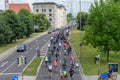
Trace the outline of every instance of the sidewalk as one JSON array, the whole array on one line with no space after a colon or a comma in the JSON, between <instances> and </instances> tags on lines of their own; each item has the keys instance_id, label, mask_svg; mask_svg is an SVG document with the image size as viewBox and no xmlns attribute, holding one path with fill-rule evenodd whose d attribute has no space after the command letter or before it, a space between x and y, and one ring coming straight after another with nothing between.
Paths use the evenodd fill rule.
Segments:
<instances>
[{"instance_id":1,"label":"sidewalk","mask_svg":"<svg viewBox=\"0 0 120 80\"><path fill-rule=\"evenodd\" d=\"M17 45L1 53L0 54L0 61L4 60L6 58L11 55L15 53ZM36 39L43 35L47 33L48 32L43 32L45 33L41 33L41 34L34 37L32 37L29 39L23 42L24 43L27 45Z\"/></svg>"},{"instance_id":2,"label":"sidewalk","mask_svg":"<svg viewBox=\"0 0 120 80\"><path fill-rule=\"evenodd\" d=\"M89 76L91 75L86 75L85 78L85 80L97 80L98 79L98 75L93 75ZM118 75L117 78L117 80L120 80L120 75Z\"/></svg>"}]
</instances>

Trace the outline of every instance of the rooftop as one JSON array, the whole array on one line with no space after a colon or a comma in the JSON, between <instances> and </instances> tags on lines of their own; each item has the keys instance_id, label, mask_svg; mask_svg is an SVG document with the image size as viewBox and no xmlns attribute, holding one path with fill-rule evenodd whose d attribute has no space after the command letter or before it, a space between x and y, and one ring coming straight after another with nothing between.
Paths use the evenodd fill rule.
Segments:
<instances>
[{"instance_id":1,"label":"rooftop","mask_svg":"<svg viewBox=\"0 0 120 80\"><path fill-rule=\"evenodd\" d=\"M66 10L64 5L55 3L56 2L35 2L37 3L33 3L33 5L39 5L44 4L42 5L47 4L54 4L58 7L61 8L62 7Z\"/></svg>"},{"instance_id":2,"label":"rooftop","mask_svg":"<svg viewBox=\"0 0 120 80\"><path fill-rule=\"evenodd\" d=\"M30 7L28 3L10 3L9 5L9 9L15 11L15 12L19 12L21 9L25 9L31 12L31 11Z\"/></svg>"}]
</instances>

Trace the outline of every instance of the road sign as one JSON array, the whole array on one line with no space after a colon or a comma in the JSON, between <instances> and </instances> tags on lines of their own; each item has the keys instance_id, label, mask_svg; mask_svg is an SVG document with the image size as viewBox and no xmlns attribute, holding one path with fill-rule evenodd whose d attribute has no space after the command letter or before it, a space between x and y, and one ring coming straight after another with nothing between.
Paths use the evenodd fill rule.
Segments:
<instances>
[{"instance_id":1,"label":"road sign","mask_svg":"<svg viewBox=\"0 0 120 80\"><path fill-rule=\"evenodd\" d=\"M15 75L11 77L11 80L18 80L18 77L19 76Z\"/></svg>"},{"instance_id":2,"label":"road sign","mask_svg":"<svg viewBox=\"0 0 120 80\"><path fill-rule=\"evenodd\" d=\"M101 73L101 76L102 80L107 80L108 76L108 74L106 73Z\"/></svg>"}]
</instances>

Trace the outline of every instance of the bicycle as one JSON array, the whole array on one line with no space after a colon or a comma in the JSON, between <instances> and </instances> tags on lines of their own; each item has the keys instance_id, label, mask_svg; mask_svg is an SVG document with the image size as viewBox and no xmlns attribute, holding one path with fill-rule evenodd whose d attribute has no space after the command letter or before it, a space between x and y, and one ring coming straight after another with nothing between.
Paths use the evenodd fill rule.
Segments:
<instances>
[{"instance_id":1,"label":"bicycle","mask_svg":"<svg viewBox=\"0 0 120 80\"><path fill-rule=\"evenodd\" d=\"M49 71L49 78L52 79L52 71Z\"/></svg>"},{"instance_id":2,"label":"bicycle","mask_svg":"<svg viewBox=\"0 0 120 80\"><path fill-rule=\"evenodd\" d=\"M112 73L111 78L112 76L112 80L117 80L117 73L113 72L115 73Z\"/></svg>"}]
</instances>

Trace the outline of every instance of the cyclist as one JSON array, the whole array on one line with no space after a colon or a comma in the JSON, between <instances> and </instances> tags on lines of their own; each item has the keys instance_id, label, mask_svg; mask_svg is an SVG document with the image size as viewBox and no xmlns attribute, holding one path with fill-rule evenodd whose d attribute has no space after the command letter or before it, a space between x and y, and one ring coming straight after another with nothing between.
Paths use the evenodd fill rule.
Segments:
<instances>
[{"instance_id":1,"label":"cyclist","mask_svg":"<svg viewBox=\"0 0 120 80\"><path fill-rule=\"evenodd\" d=\"M52 65L50 63L48 66L48 72L50 73L48 73L50 78L52 78Z\"/></svg>"},{"instance_id":2,"label":"cyclist","mask_svg":"<svg viewBox=\"0 0 120 80\"><path fill-rule=\"evenodd\" d=\"M66 70L66 67L67 65L63 60L62 65L62 70Z\"/></svg>"},{"instance_id":3,"label":"cyclist","mask_svg":"<svg viewBox=\"0 0 120 80\"><path fill-rule=\"evenodd\" d=\"M58 64L56 60L53 61L54 70L56 70Z\"/></svg>"},{"instance_id":4,"label":"cyclist","mask_svg":"<svg viewBox=\"0 0 120 80\"><path fill-rule=\"evenodd\" d=\"M74 70L71 68L69 71L69 73L72 80L73 78Z\"/></svg>"},{"instance_id":5,"label":"cyclist","mask_svg":"<svg viewBox=\"0 0 120 80\"><path fill-rule=\"evenodd\" d=\"M50 42L48 45L48 50L50 50Z\"/></svg>"},{"instance_id":6,"label":"cyclist","mask_svg":"<svg viewBox=\"0 0 120 80\"><path fill-rule=\"evenodd\" d=\"M45 58L45 63L47 68L48 59L47 55Z\"/></svg>"},{"instance_id":7,"label":"cyclist","mask_svg":"<svg viewBox=\"0 0 120 80\"><path fill-rule=\"evenodd\" d=\"M51 63L51 56L52 55L48 54L48 62Z\"/></svg>"},{"instance_id":8,"label":"cyclist","mask_svg":"<svg viewBox=\"0 0 120 80\"><path fill-rule=\"evenodd\" d=\"M66 57L67 52L66 47L64 50L64 54Z\"/></svg>"},{"instance_id":9,"label":"cyclist","mask_svg":"<svg viewBox=\"0 0 120 80\"><path fill-rule=\"evenodd\" d=\"M72 61L76 60L75 59L75 58L72 54L70 57L71 62Z\"/></svg>"},{"instance_id":10,"label":"cyclist","mask_svg":"<svg viewBox=\"0 0 120 80\"><path fill-rule=\"evenodd\" d=\"M76 61L75 66L76 72L80 71L79 70L79 66L78 61Z\"/></svg>"},{"instance_id":11,"label":"cyclist","mask_svg":"<svg viewBox=\"0 0 120 80\"><path fill-rule=\"evenodd\" d=\"M61 47L61 43L60 41L58 45L59 47L60 49Z\"/></svg>"},{"instance_id":12,"label":"cyclist","mask_svg":"<svg viewBox=\"0 0 120 80\"><path fill-rule=\"evenodd\" d=\"M56 57L56 61L58 61L58 56L59 56L58 52L56 52L55 57Z\"/></svg>"},{"instance_id":13,"label":"cyclist","mask_svg":"<svg viewBox=\"0 0 120 80\"><path fill-rule=\"evenodd\" d=\"M54 54L54 52L52 48L51 51L52 57Z\"/></svg>"},{"instance_id":14,"label":"cyclist","mask_svg":"<svg viewBox=\"0 0 120 80\"><path fill-rule=\"evenodd\" d=\"M64 46L65 49L67 45L66 43L63 44Z\"/></svg>"},{"instance_id":15,"label":"cyclist","mask_svg":"<svg viewBox=\"0 0 120 80\"><path fill-rule=\"evenodd\" d=\"M65 70L63 70L63 73L65 80L67 80L67 71Z\"/></svg>"}]
</instances>

